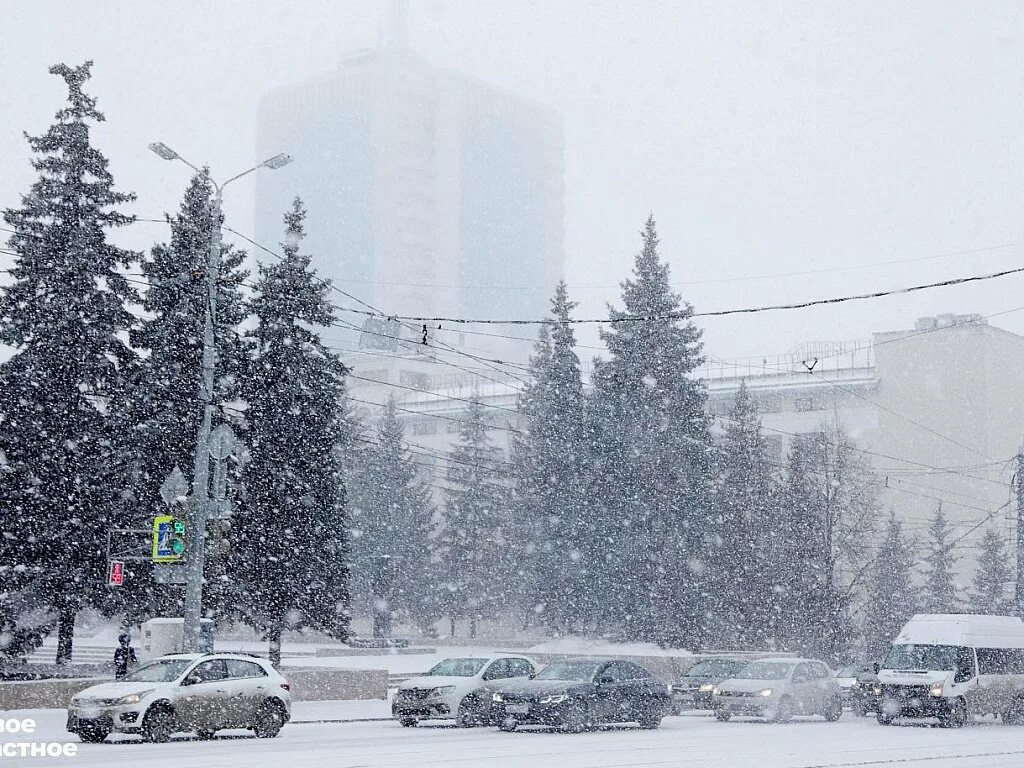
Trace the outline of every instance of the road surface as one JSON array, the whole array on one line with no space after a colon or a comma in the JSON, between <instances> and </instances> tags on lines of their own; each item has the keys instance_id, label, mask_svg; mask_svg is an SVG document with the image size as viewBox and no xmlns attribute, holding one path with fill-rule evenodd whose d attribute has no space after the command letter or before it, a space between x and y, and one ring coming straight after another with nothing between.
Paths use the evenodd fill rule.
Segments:
<instances>
[{"instance_id":1,"label":"road surface","mask_svg":"<svg viewBox=\"0 0 1024 768\"><path fill-rule=\"evenodd\" d=\"M275 740L259 740L242 731L222 733L212 743L181 737L166 744L143 744L133 739L95 745L81 744L75 757L18 759L0 758L0 766L47 766L159 768L306 768L440 768L446 766L513 768L636 768L642 766L677 766L681 768L863 768L1018 768L1024 764L1024 728L983 722L956 731L919 725L887 727L847 714L837 723L827 723L817 718L778 725L747 721L720 723L706 716L667 717L658 731L644 731L626 727L579 734L538 731L502 733L494 729L459 729L440 725L403 728L394 722L290 723ZM63 713L54 709L4 713L4 717L34 717L38 725L34 739L41 741L77 741L63 731ZM344 717L380 715L383 702L338 702ZM325 706L296 704L295 718L324 717ZM0 743L25 739L0 734Z\"/></svg>"}]
</instances>

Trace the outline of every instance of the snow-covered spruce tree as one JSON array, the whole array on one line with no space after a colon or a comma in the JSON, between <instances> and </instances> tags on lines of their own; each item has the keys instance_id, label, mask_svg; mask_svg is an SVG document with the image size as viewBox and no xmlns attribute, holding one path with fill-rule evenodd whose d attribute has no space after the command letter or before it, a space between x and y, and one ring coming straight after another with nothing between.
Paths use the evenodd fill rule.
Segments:
<instances>
[{"instance_id":1,"label":"snow-covered spruce tree","mask_svg":"<svg viewBox=\"0 0 1024 768\"><path fill-rule=\"evenodd\" d=\"M936 614L957 612L959 604L954 573L954 568L957 558L952 554L950 539L951 532L940 503L929 526L928 533L928 553L925 557L924 582L921 597L922 608L925 612Z\"/></svg>"},{"instance_id":2,"label":"snow-covered spruce tree","mask_svg":"<svg viewBox=\"0 0 1024 768\"><path fill-rule=\"evenodd\" d=\"M869 658L881 658L891 645L893 640L903 626L916 612L919 597L912 580L912 570L914 562L912 544L903 536L901 524L892 513L888 522L887 533L871 564L864 610L864 639Z\"/></svg>"},{"instance_id":3,"label":"snow-covered spruce tree","mask_svg":"<svg viewBox=\"0 0 1024 768\"><path fill-rule=\"evenodd\" d=\"M1008 596L1008 586L1013 579L1004 539L997 529L990 527L985 532L980 543L976 567L973 579L970 608L972 612L996 615L1010 615L1013 611L1012 601Z\"/></svg>"},{"instance_id":4,"label":"snow-covered spruce tree","mask_svg":"<svg viewBox=\"0 0 1024 768\"><path fill-rule=\"evenodd\" d=\"M68 85L68 101L44 135L28 139L38 177L19 207L5 210L4 220L14 231L7 244L15 253L12 280L0 293L0 340L14 349L14 356L0 367L0 448L14 471L1 480L18 484L2 492L12 503L3 509L5 535L12 534L18 539L7 566L24 566L33 593L56 614L58 633L57 663L70 660L75 618L79 610L105 592L106 533L124 509L118 489L122 487L124 438L124 398L137 358L125 342L135 320L128 307L139 299L122 273L138 256L108 243L106 231L133 221L115 209L135 198L115 190L106 158L91 144L90 125L103 120L94 99L82 91L92 65L90 61L77 67L60 64L49 69Z\"/></svg>"},{"instance_id":5,"label":"snow-covered spruce tree","mask_svg":"<svg viewBox=\"0 0 1024 768\"><path fill-rule=\"evenodd\" d=\"M419 479L415 462L403 443L404 432L392 400L388 403L378 426L359 452L348 486L351 533L351 551L353 594L369 607L373 596L372 582L379 558L387 557L387 580L390 584L390 609L411 619L425 629L439 617L436 568L432 561L433 539L435 531L434 510L429 489Z\"/></svg>"},{"instance_id":6,"label":"snow-covered spruce tree","mask_svg":"<svg viewBox=\"0 0 1024 768\"><path fill-rule=\"evenodd\" d=\"M246 623L267 633L272 662L279 663L282 630L310 625L342 639L347 635L349 607L347 525L342 471L336 448L346 429L342 422L345 367L321 341L316 329L333 323L333 309L328 299L329 285L318 279L311 265L311 257L299 252L305 212L298 198L285 217L286 230L282 261L260 267L250 307L256 324L247 334L255 346L251 368L243 383L250 454L243 476L245 498L233 525L231 566L240 611Z\"/></svg>"},{"instance_id":7,"label":"snow-covered spruce tree","mask_svg":"<svg viewBox=\"0 0 1024 768\"><path fill-rule=\"evenodd\" d=\"M589 586L591 565L582 555L588 520L584 482L584 462L587 455L583 416L583 387L570 316L576 304L569 300L565 281L561 281L551 301L551 320L541 327L530 363L530 381L519 396L520 430L524 433L513 441L515 531L512 540L521 543L517 582L530 585L522 597L524 612L536 614L549 628L570 633L578 631L592 612L590 602L595 596Z\"/></svg>"},{"instance_id":8,"label":"snow-covered spruce tree","mask_svg":"<svg viewBox=\"0 0 1024 768\"><path fill-rule=\"evenodd\" d=\"M134 347L147 351L132 398L135 456L132 490L139 510L162 510L159 488L176 465L191 486L196 436L204 410L197 393L201 375L203 333L208 295L206 272L214 218L213 187L206 172L193 176L177 214L167 218L171 233L170 242L157 244L142 262L142 270L150 283L142 304L147 314L131 337ZM218 405L235 400L247 359L247 341L235 330L247 314L240 286L249 274L241 268L246 253L225 244L221 248L221 262L215 318L217 357L214 402ZM159 610L169 595L180 601L180 589L162 588L143 580L147 593L162 596L163 600L152 599L135 587L136 579L121 592L126 609L142 620L147 612ZM215 410L213 425L232 420L232 411Z\"/></svg>"},{"instance_id":9,"label":"snow-covered spruce tree","mask_svg":"<svg viewBox=\"0 0 1024 768\"><path fill-rule=\"evenodd\" d=\"M712 597L707 611L718 619L718 640L726 647L764 649L772 632L775 598L773 575L774 566L770 561L775 545L771 535L776 531L779 490L774 471L767 454L756 404L743 381L725 423L725 434L716 457L720 467L718 488L715 498L716 526Z\"/></svg>"},{"instance_id":10,"label":"snow-covered spruce tree","mask_svg":"<svg viewBox=\"0 0 1024 768\"><path fill-rule=\"evenodd\" d=\"M795 439L790 454L780 517L781 545L774 560L780 569L775 578L783 605L777 630L778 640L784 649L802 652L835 662L849 649L853 629L849 613L854 594L859 590L866 575L866 554L878 516L873 479L842 430L834 426Z\"/></svg>"},{"instance_id":11,"label":"snow-covered spruce tree","mask_svg":"<svg viewBox=\"0 0 1024 768\"><path fill-rule=\"evenodd\" d=\"M436 547L443 567L441 592L445 611L450 617L453 627L458 618L469 618L471 638L475 636L479 620L494 614L504 606L508 593L511 565L505 539L506 487L501 483L502 449L492 445L488 436L484 408L477 398L473 398L463 415L459 430L459 441L450 453L447 475L449 490Z\"/></svg>"},{"instance_id":12,"label":"snow-covered spruce tree","mask_svg":"<svg viewBox=\"0 0 1024 768\"><path fill-rule=\"evenodd\" d=\"M628 638L694 646L701 643L707 570L706 552L709 518L709 422L705 411L706 391L693 374L701 361L701 332L692 321L693 308L670 289L669 268L659 257L655 220L650 216L642 233L643 245L634 262L633 276L622 283L623 311L611 309L608 329L601 332L610 357L595 360L592 392L588 400L588 440L595 448L589 477L589 505L594 514L587 556L600 570L593 581L607 629Z\"/></svg>"}]
</instances>

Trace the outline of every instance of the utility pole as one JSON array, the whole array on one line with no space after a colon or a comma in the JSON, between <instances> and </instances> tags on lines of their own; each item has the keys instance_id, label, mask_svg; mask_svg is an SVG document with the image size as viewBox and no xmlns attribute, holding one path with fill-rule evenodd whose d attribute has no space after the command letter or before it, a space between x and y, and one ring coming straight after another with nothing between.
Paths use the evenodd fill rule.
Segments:
<instances>
[{"instance_id":1,"label":"utility pole","mask_svg":"<svg viewBox=\"0 0 1024 768\"><path fill-rule=\"evenodd\" d=\"M206 522L209 516L210 498L210 441L214 404L215 371L217 362L215 332L217 296L221 258L223 189L230 183L262 167L276 169L288 164L292 159L288 154L278 154L218 185L210 179L216 191L211 212L212 219L209 250L205 276L207 297L205 309L201 375L198 390L198 400L203 409L202 417L196 440L194 459L192 494L186 517L187 542L185 571L186 575L183 624L183 651L187 653L199 652L200 646L203 590L204 582ZM148 147L164 160L180 160L198 173L204 172L159 141Z\"/></svg>"},{"instance_id":2,"label":"utility pole","mask_svg":"<svg viewBox=\"0 0 1024 768\"><path fill-rule=\"evenodd\" d=\"M1017 507L1016 536L1016 578L1015 601L1017 615L1024 619L1024 444L1018 451L1017 460L1016 483Z\"/></svg>"}]
</instances>

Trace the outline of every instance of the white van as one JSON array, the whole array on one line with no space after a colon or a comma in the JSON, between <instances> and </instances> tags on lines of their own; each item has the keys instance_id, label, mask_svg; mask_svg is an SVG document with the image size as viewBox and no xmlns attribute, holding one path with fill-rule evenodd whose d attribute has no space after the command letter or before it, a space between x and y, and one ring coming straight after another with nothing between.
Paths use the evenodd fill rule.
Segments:
<instances>
[{"instance_id":1,"label":"white van","mask_svg":"<svg viewBox=\"0 0 1024 768\"><path fill-rule=\"evenodd\" d=\"M1024 623L1018 617L965 614L921 614L913 617L898 634L888 655L882 663L875 692L879 699L878 723L889 725L898 717L937 717L944 727L961 727L975 714L998 714L1006 724L1024 723Z\"/></svg>"}]
</instances>

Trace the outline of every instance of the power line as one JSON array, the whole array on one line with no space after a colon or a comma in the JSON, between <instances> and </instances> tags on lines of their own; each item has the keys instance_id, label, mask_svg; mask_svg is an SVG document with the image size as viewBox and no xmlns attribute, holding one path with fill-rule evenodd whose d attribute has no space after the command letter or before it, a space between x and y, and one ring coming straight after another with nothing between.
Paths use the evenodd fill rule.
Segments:
<instances>
[{"instance_id":1,"label":"power line","mask_svg":"<svg viewBox=\"0 0 1024 768\"><path fill-rule=\"evenodd\" d=\"M418 411L401 407L394 405L396 410L412 414L418 416L440 419L462 424L471 424L472 422L454 417L427 411ZM488 424L484 426L488 430L497 430L521 435L526 434L518 429L508 426L492 425ZM347 399L351 401L383 408L387 407L387 404L375 402L353 397L349 395Z\"/></svg>"},{"instance_id":2,"label":"power line","mask_svg":"<svg viewBox=\"0 0 1024 768\"><path fill-rule=\"evenodd\" d=\"M695 317L713 317L798 309L899 295L935 288L989 280L1024 272L1024 266L985 274L961 277L885 291L879 291L791 303L698 312L680 312L651 315L623 315L618 317L602 318L570 319L564 322L571 324L593 324L685 320ZM533 325L548 323L551 319L476 319L438 316L434 317L422 316L388 315L393 319L422 323L444 322L458 324ZM350 311L369 314L359 310Z\"/></svg>"},{"instance_id":3,"label":"power line","mask_svg":"<svg viewBox=\"0 0 1024 768\"><path fill-rule=\"evenodd\" d=\"M443 394L396 383L378 381L378 380L360 376L349 373L348 377L364 381L405 390L422 394L432 395L447 400L453 400L470 404L474 403L482 406L500 410L519 415L518 410L497 404L489 403L484 403L478 400Z\"/></svg>"}]
</instances>

